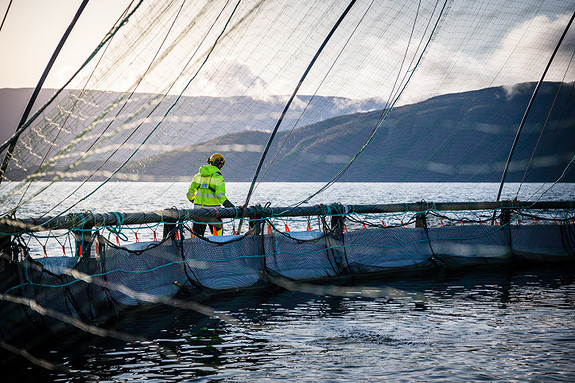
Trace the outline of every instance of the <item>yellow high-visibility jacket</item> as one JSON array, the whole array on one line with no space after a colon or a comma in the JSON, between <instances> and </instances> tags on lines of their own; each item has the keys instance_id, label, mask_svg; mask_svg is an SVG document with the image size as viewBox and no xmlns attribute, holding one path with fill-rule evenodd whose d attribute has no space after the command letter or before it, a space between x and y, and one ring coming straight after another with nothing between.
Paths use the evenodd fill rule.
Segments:
<instances>
[{"instance_id":1,"label":"yellow high-visibility jacket","mask_svg":"<svg viewBox=\"0 0 575 383\"><path fill-rule=\"evenodd\" d=\"M187 193L187 198L197 206L219 206L227 200L225 193L225 181L218 168L215 166L207 164L200 167L199 173L194 176Z\"/></svg>"}]
</instances>

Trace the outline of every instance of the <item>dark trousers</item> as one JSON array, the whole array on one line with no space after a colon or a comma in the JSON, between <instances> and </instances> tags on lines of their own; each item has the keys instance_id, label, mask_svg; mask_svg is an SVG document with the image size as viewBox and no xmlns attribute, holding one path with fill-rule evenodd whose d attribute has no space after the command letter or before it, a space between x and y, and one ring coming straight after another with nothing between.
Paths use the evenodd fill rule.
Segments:
<instances>
[{"instance_id":1,"label":"dark trousers","mask_svg":"<svg viewBox=\"0 0 575 383\"><path fill-rule=\"evenodd\" d=\"M213 217L204 217L196 220L193 224L193 231L195 235L199 235L203 236L207 225L208 224L210 228L210 233L213 234L214 228L219 236L223 234L223 222L221 219ZM201 208L201 206L194 205L195 208ZM204 222L207 224L201 223L195 223L198 222ZM209 208L209 206L205 206L205 208Z\"/></svg>"}]
</instances>

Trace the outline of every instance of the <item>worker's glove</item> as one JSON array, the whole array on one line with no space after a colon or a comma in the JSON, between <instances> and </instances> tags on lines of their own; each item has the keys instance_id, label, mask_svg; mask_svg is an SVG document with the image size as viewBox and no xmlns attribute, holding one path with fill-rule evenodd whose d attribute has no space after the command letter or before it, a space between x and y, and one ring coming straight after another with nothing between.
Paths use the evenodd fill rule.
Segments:
<instances>
[{"instance_id":1,"label":"worker's glove","mask_svg":"<svg viewBox=\"0 0 575 383\"><path fill-rule=\"evenodd\" d=\"M235 205L232 203L227 199L223 202L223 206L226 208L235 208Z\"/></svg>"}]
</instances>

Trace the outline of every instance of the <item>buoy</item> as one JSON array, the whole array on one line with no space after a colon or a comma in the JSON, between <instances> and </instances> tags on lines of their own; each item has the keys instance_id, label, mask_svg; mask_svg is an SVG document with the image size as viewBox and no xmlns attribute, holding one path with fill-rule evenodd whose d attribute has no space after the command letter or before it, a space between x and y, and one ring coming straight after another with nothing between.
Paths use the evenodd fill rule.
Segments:
<instances>
[{"instance_id":1,"label":"buoy","mask_svg":"<svg viewBox=\"0 0 575 383\"><path fill-rule=\"evenodd\" d=\"M62 245L63 255L66 256L66 254L65 245Z\"/></svg>"},{"instance_id":2,"label":"buoy","mask_svg":"<svg viewBox=\"0 0 575 383\"><path fill-rule=\"evenodd\" d=\"M47 257L47 255L46 246L44 245L41 247L43 248L44 256Z\"/></svg>"},{"instance_id":3,"label":"buoy","mask_svg":"<svg viewBox=\"0 0 575 383\"><path fill-rule=\"evenodd\" d=\"M381 220L382 226L385 227L386 227L386 226L383 220Z\"/></svg>"},{"instance_id":4,"label":"buoy","mask_svg":"<svg viewBox=\"0 0 575 383\"><path fill-rule=\"evenodd\" d=\"M364 224L366 223L362 223L363 227L363 229L367 229L366 225Z\"/></svg>"},{"instance_id":5,"label":"buoy","mask_svg":"<svg viewBox=\"0 0 575 383\"><path fill-rule=\"evenodd\" d=\"M440 220L441 226L444 227L445 227L443 222L444 221Z\"/></svg>"},{"instance_id":6,"label":"buoy","mask_svg":"<svg viewBox=\"0 0 575 383\"><path fill-rule=\"evenodd\" d=\"M138 237L137 232L134 233L135 235L136 242L139 242L139 238Z\"/></svg>"},{"instance_id":7,"label":"buoy","mask_svg":"<svg viewBox=\"0 0 575 383\"><path fill-rule=\"evenodd\" d=\"M310 221L308 221L307 230L307 231L311 231L311 226Z\"/></svg>"},{"instance_id":8,"label":"buoy","mask_svg":"<svg viewBox=\"0 0 575 383\"><path fill-rule=\"evenodd\" d=\"M213 236L218 236L218 233L216 227L213 227Z\"/></svg>"},{"instance_id":9,"label":"buoy","mask_svg":"<svg viewBox=\"0 0 575 383\"><path fill-rule=\"evenodd\" d=\"M154 241L157 241L157 237L156 232L154 229L153 234Z\"/></svg>"},{"instance_id":10,"label":"buoy","mask_svg":"<svg viewBox=\"0 0 575 383\"><path fill-rule=\"evenodd\" d=\"M290 230L286 222L285 226L285 230L286 232L290 232Z\"/></svg>"},{"instance_id":11,"label":"buoy","mask_svg":"<svg viewBox=\"0 0 575 383\"><path fill-rule=\"evenodd\" d=\"M272 234L273 230L272 232L272 228L271 224L268 224L268 234Z\"/></svg>"},{"instance_id":12,"label":"buoy","mask_svg":"<svg viewBox=\"0 0 575 383\"><path fill-rule=\"evenodd\" d=\"M120 243L118 236L116 236L116 241L118 246L121 246Z\"/></svg>"}]
</instances>

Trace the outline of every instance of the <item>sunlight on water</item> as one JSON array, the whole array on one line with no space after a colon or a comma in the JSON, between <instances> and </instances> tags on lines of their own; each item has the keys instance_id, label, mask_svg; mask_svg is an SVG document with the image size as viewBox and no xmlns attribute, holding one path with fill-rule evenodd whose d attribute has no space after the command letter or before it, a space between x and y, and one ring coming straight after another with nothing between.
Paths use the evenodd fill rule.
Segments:
<instances>
[{"instance_id":1,"label":"sunlight on water","mask_svg":"<svg viewBox=\"0 0 575 383\"><path fill-rule=\"evenodd\" d=\"M231 381L235 382L274 381L298 382L307 381L375 382L380 381L484 381L497 382L520 381L574 381L575 373L572 367L575 360L575 283L572 272L558 267L535 270L504 270L456 276L435 275L425 278L386 283L363 281L362 285L375 289L392 287L403 294L390 298L380 298L319 296L281 290L245 292L234 297L211 299L210 305L239 319L239 325L233 326L192 312L163 307L126 316L114 326L149 339L129 344L107 339L76 338L72 333L58 344L44 345L51 352L50 359L63 361L82 376L97 376L100 382L137 381ZM84 381L67 374L49 373L33 367L28 376L59 376L62 381Z\"/></svg>"},{"instance_id":2,"label":"sunlight on water","mask_svg":"<svg viewBox=\"0 0 575 383\"><path fill-rule=\"evenodd\" d=\"M339 297L320 292L316 295L278 288L254 289L202 302L218 312L230 315L240 321L235 326L192 311L165 306L124 314L113 323L113 328L143 338L129 343L109 338L97 338L70 330L57 334L57 340L49 335L29 344L27 352L70 369L69 373L47 370L5 351L2 363L11 381L112 382L151 381L293 382L328 381L346 382L413 381L445 382L575 381L575 286L573 264L563 267L522 269L512 268L465 274L432 272L419 278L408 277L399 281L361 278L345 281L358 295ZM493 200L497 184L339 184L321 196L321 203L337 202L363 204L426 201L472 201ZM82 202L75 208L95 211L135 211L192 206L185 198L186 183L119 183L107 185L106 192ZM318 184L262 184L252 200L253 204L270 202L275 205L290 205L322 185ZM57 203L74 185L64 183L58 191L53 191L26 212L32 216ZM562 184L551 190L543 199L574 200L574 185ZM246 183L229 183L228 197L238 205L250 186ZM541 185L524 185L520 198L536 193ZM517 185L510 185L504 198L514 198ZM381 293L370 299L368 291Z\"/></svg>"},{"instance_id":3,"label":"sunlight on water","mask_svg":"<svg viewBox=\"0 0 575 383\"><path fill-rule=\"evenodd\" d=\"M120 211L125 212L150 211L175 207L181 209L194 207L186 198L188 183L150 183L142 182L106 183L97 193L91 194L99 187L100 183L87 183L83 185L72 182L52 185L35 199L22 207L19 211L21 217L32 217L43 214L51 216L64 211L75 212L85 211L100 212ZM405 203L424 201L431 202L495 201L499 184L495 183L340 183L334 185L311 200L309 204L341 203L346 204L372 204ZM272 206L286 206L299 202L322 187L324 183L262 183L256 189L250 201L250 205L271 203ZM575 184L558 184L542 195L541 200L575 200ZM244 204L250 183L226 183L227 197L237 206ZM521 187L518 199L522 201L534 201L550 186L542 184L525 184ZM515 198L520 184L506 184L501 200L509 200ZM87 195L91 195L84 200L80 199Z\"/></svg>"}]
</instances>

